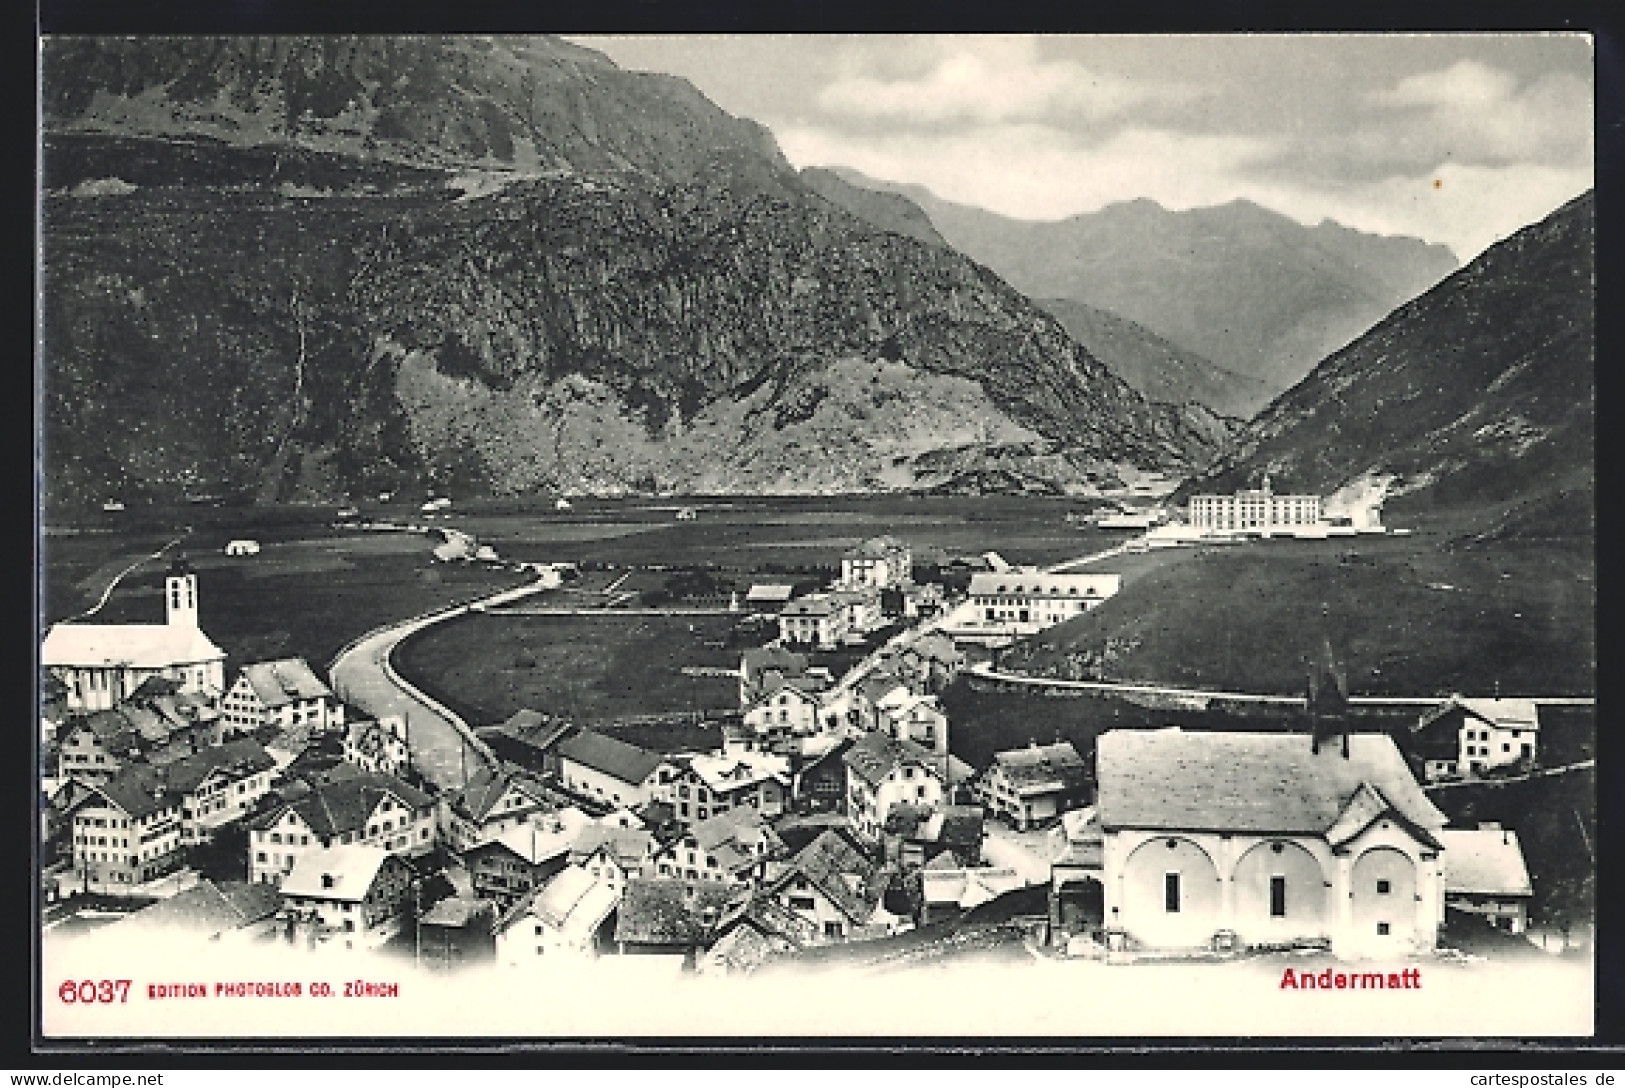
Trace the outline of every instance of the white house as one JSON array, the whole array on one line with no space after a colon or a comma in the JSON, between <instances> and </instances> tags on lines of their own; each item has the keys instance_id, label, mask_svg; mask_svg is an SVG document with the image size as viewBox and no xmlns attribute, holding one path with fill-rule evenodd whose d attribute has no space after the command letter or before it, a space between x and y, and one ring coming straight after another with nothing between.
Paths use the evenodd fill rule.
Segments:
<instances>
[{"instance_id":1,"label":"white house","mask_svg":"<svg viewBox=\"0 0 1625 1088\"><path fill-rule=\"evenodd\" d=\"M848 587L899 588L912 580L912 553L907 544L891 536L882 536L867 540L846 553L842 558L841 585Z\"/></svg>"},{"instance_id":2,"label":"white house","mask_svg":"<svg viewBox=\"0 0 1625 1088\"><path fill-rule=\"evenodd\" d=\"M769 817L781 814L785 809L791 781L789 764L785 758L768 752L745 749L739 746L726 746L721 754L708 753L673 758L672 774L655 789L655 798L672 804L679 820L685 823L704 820L742 806L748 806Z\"/></svg>"},{"instance_id":3,"label":"white house","mask_svg":"<svg viewBox=\"0 0 1625 1088\"><path fill-rule=\"evenodd\" d=\"M570 864L549 881L517 902L498 922L496 933L497 962L512 966L534 965L543 956L589 957L596 955L604 928L620 901L621 891L617 886L594 877L588 870Z\"/></svg>"},{"instance_id":4,"label":"white house","mask_svg":"<svg viewBox=\"0 0 1625 1088\"><path fill-rule=\"evenodd\" d=\"M560 778L565 787L583 796L618 806L637 807L652 799L658 772L663 764L661 757L637 746L591 730L584 730L558 745Z\"/></svg>"},{"instance_id":5,"label":"white house","mask_svg":"<svg viewBox=\"0 0 1625 1088\"><path fill-rule=\"evenodd\" d=\"M316 849L301 856L281 884L282 914L296 933L311 941L340 943L346 948L377 947L400 929L413 899L412 870L399 858L376 846L349 844Z\"/></svg>"},{"instance_id":6,"label":"white house","mask_svg":"<svg viewBox=\"0 0 1625 1088\"><path fill-rule=\"evenodd\" d=\"M344 706L302 658L291 658L247 664L222 700L221 709L227 730L252 732L266 726L281 728L309 724L319 731L337 730L344 725Z\"/></svg>"},{"instance_id":7,"label":"white house","mask_svg":"<svg viewBox=\"0 0 1625 1088\"><path fill-rule=\"evenodd\" d=\"M752 886L759 882L769 860L783 855L784 843L756 809L747 806L730 810L692 825L683 836L656 851L652 860L655 875L741 886Z\"/></svg>"},{"instance_id":8,"label":"white house","mask_svg":"<svg viewBox=\"0 0 1625 1088\"><path fill-rule=\"evenodd\" d=\"M1243 946L1326 940L1338 957L1401 958L1434 946L1444 910L1443 816L1424 795L1388 734L1356 734L1319 739L1299 733L1186 732L1170 730L1111 730L1097 739L1098 816L1103 839L1104 907L1107 938L1153 948L1193 948L1231 940Z\"/></svg>"},{"instance_id":9,"label":"white house","mask_svg":"<svg viewBox=\"0 0 1625 1088\"><path fill-rule=\"evenodd\" d=\"M107 709L129 697L149 677L163 677L179 682L181 691L217 697L225 687L224 654L198 627L198 579L183 559L171 565L165 584L166 623L162 624L101 624L59 623L52 626L41 647L41 665L65 684L68 709L74 711Z\"/></svg>"},{"instance_id":10,"label":"white house","mask_svg":"<svg viewBox=\"0 0 1625 1088\"><path fill-rule=\"evenodd\" d=\"M1014 826L1024 829L1034 822L1053 818L1082 800L1088 771L1084 761L1069 741L1040 746L1035 743L1024 749L1014 749L996 753L980 784L981 801L989 810L1003 816Z\"/></svg>"},{"instance_id":11,"label":"white house","mask_svg":"<svg viewBox=\"0 0 1625 1088\"><path fill-rule=\"evenodd\" d=\"M828 648L843 645L851 631L852 609L848 601L829 593L819 593L805 596L790 602L780 611L778 619L781 642L786 645Z\"/></svg>"},{"instance_id":12,"label":"white house","mask_svg":"<svg viewBox=\"0 0 1625 1088\"><path fill-rule=\"evenodd\" d=\"M163 766L161 770L168 788L180 797L182 805L182 844L188 846L208 841L218 829L243 817L253 809L272 787L275 777L275 760L252 738L237 738L218 747L205 748L194 754Z\"/></svg>"},{"instance_id":13,"label":"white house","mask_svg":"<svg viewBox=\"0 0 1625 1088\"><path fill-rule=\"evenodd\" d=\"M303 854L333 846L357 844L375 846L392 853L415 856L431 851L437 841L435 800L410 785L388 776L369 774L342 763L334 769L290 782L278 788L276 802L249 821L250 837L248 877L251 882L280 884Z\"/></svg>"},{"instance_id":14,"label":"white house","mask_svg":"<svg viewBox=\"0 0 1625 1088\"><path fill-rule=\"evenodd\" d=\"M821 731L824 727L822 694L830 685L804 674L796 677L769 676L752 702L745 708L743 724L758 736L771 734L778 735L806 736Z\"/></svg>"},{"instance_id":15,"label":"white house","mask_svg":"<svg viewBox=\"0 0 1625 1088\"><path fill-rule=\"evenodd\" d=\"M911 741L939 756L945 756L948 751L949 720L935 695L916 695L911 693L899 698L889 694L878 703L879 727L896 739Z\"/></svg>"},{"instance_id":16,"label":"white house","mask_svg":"<svg viewBox=\"0 0 1625 1088\"><path fill-rule=\"evenodd\" d=\"M528 773L512 768L482 767L450 800L446 808L445 838L452 850L463 851L525 823L535 814L550 813L556 806L540 783Z\"/></svg>"},{"instance_id":17,"label":"white house","mask_svg":"<svg viewBox=\"0 0 1625 1088\"><path fill-rule=\"evenodd\" d=\"M343 760L368 772L398 777L408 766L410 758L405 718L398 715L385 715L376 720L362 720L349 723L343 749Z\"/></svg>"},{"instance_id":18,"label":"white house","mask_svg":"<svg viewBox=\"0 0 1625 1088\"><path fill-rule=\"evenodd\" d=\"M1517 834L1514 830L1486 822L1471 830L1445 829L1438 834L1445 848L1444 857L1445 902L1447 906L1483 917L1493 926L1514 934L1523 934L1527 927L1527 909L1533 890Z\"/></svg>"},{"instance_id":19,"label":"white house","mask_svg":"<svg viewBox=\"0 0 1625 1088\"><path fill-rule=\"evenodd\" d=\"M1538 760L1539 716L1535 700L1518 698L1466 698L1454 696L1424 714L1412 729L1415 743L1424 758L1428 780L1479 775L1494 768L1519 764L1533 764Z\"/></svg>"},{"instance_id":20,"label":"white house","mask_svg":"<svg viewBox=\"0 0 1625 1088\"><path fill-rule=\"evenodd\" d=\"M590 872L595 878L615 889L622 889L630 878L642 875L647 870L657 848L655 837L646 830L596 822L581 829L570 849L569 864Z\"/></svg>"},{"instance_id":21,"label":"white house","mask_svg":"<svg viewBox=\"0 0 1625 1088\"><path fill-rule=\"evenodd\" d=\"M875 732L867 735L847 749L842 758L846 769L848 818L861 835L873 843L880 840L887 815L895 804L906 802L927 808L936 808L945 802L947 789L945 758L938 756L910 741L899 741L885 733Z\"/></svg>"},{"instance_id":22,"label":"white house","mask_svg":"<svg viewBox=\"0 0 1625 1088\"><path fill-rule=\"evenodd\" d=\"M168 786L160 769L137 762L105 782L83 788L66 811L70 815L75 886L85 892L122 896L135 894L137 886L175 870L182 861L182 797Z\"/></svg>"},{"instance_id":23,"label":"white house","mask_svg":"<svg viewBox=\"0 0 1625 1088\"><path fill-rule=\"evenodd\" d=\"M763 892L784 908L804 920L817 935L817 944L884 936L902 928L904 922L882 905L891 874L860 854L838 831L826 830L785 863L774 865Z\"/></svg>"},{"instance_id":24,"label":"white house","mask_svg":"<svg viewBox=\"0 0 1625 1088\"><path fill-rule=\"evenodd\" d=\"M224 549L224 554L229 557L243 557L257 555L261 552L261 546L257 541L249 539L237 539L227 543Z\"/></svg>"}]
</instances>

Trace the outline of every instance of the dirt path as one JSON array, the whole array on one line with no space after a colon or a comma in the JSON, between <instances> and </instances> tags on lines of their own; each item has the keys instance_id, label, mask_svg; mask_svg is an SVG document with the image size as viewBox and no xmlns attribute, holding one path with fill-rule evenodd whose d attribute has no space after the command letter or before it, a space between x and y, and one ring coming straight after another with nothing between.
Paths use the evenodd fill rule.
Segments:
<instances>
[{"instance_id":1,"label":"dirt path","mask_svg":"<svg viewBox=\"0 0 1625 1088\"><path fill-rule=\"evenodd\" d=\"M75 621L87 619L97 614L107 603L115 589L122 579L146 563L159 559L171 548L180 543L191 531L187 530L151 554L136 560L113 577L94 606L88 610L71 618Z\"/></svg>"}]
</instances>

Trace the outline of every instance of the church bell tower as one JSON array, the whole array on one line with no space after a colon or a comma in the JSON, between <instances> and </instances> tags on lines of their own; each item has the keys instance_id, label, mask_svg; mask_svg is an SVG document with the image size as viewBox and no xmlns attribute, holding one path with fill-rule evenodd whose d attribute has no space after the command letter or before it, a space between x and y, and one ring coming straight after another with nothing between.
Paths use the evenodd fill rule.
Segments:
<instances>
[{"instance_id":1,"label":"church bell tower","mask_svg":"<svg viewBox=\"0 0 1625 1088\"><path fill-rule=\"evenodd\" d=\"M173 562L167 575L165 587L166 623L171 626L198 627L197 577L183 556Z\"/></svg>"}]
</instances>

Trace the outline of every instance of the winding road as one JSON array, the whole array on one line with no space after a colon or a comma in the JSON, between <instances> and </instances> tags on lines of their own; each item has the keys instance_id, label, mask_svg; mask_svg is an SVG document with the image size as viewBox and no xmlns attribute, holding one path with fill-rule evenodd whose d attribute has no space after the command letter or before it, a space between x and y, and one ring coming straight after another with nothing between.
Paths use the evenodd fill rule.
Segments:
<instances>
[{"instance_id":1,"label":"winding road","mask_svg":"<svg viewBox=\"0 0 1625 1088\"><path fill-rule=\"evenodd\" d=\"M526 597L545 588L540 581L505 591L479 601L431 612L369 632L340 651L329 670L332 689L341 699L373 718L394 714L405 718L413 764L429 781L442 790L458 789L494 756L459 715L400 676L389 660L396 646L410 634L468 612Z\"/></svg>"}]
</instances>

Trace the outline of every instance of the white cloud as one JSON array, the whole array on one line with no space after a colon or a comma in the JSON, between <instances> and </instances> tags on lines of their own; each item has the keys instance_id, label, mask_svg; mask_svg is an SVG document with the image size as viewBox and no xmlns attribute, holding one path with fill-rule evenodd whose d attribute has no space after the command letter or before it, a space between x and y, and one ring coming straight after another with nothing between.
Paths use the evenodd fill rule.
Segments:
<instances>
[{"instance_id":1,"label":"white cloud","mask_svg":"<svg viewBox=\"0 0 1625 1088\"><path fill-rule=\"evenodd\" d=\"M1034 38L980 38L956 43L922 72L896 78L875 77L858 68L832 82L818 96L819 105L834 114L860 118L884 118L923 122L968 121L986 124L1001 121L1031 121L1068 116L1096 119L1118 115L1138 105L1186 101L1197 93L1193 87L1166 82L1153 82L1094 72L1071 60L1042 60Z\"/></svg>"},{"instance_id":2,"label":"white cloud","mask_svg":"<svg viewBox=\"0 0 1625 1088\"><path fill-rule=\"evenodd\" d=\"M1416 74L1400 80L1393 88L1371 94L1371 100L1379 104L1397 106L1430 106L1474 109L1494 105L1510 97L1516 87L1516 80L1508 74L1473 60L1463 60L1445 69Z\"/></svg>"},{"instance_id":3,"label":"white cloud","mask_svg":"<svg viewBox=\"0 0 1625 1088\"><path fill-rule=\"evenodd\" d=\"M1366 146L1373 154L1400 153L1417 160L1449 157L1458 161L1475 162L1524 160L1575 167L1589 167L1593 153L1594 108L1590 85L1570 73L1551 73L1521 86L1514 76L1476 61L1463 60L1447 68L1406 77L1391 88L1368 95L1368 100L1386 113L1401 111L1409 117L1374 118L1351 138L1354 146Z\"/></svg>"}]
</instances>

